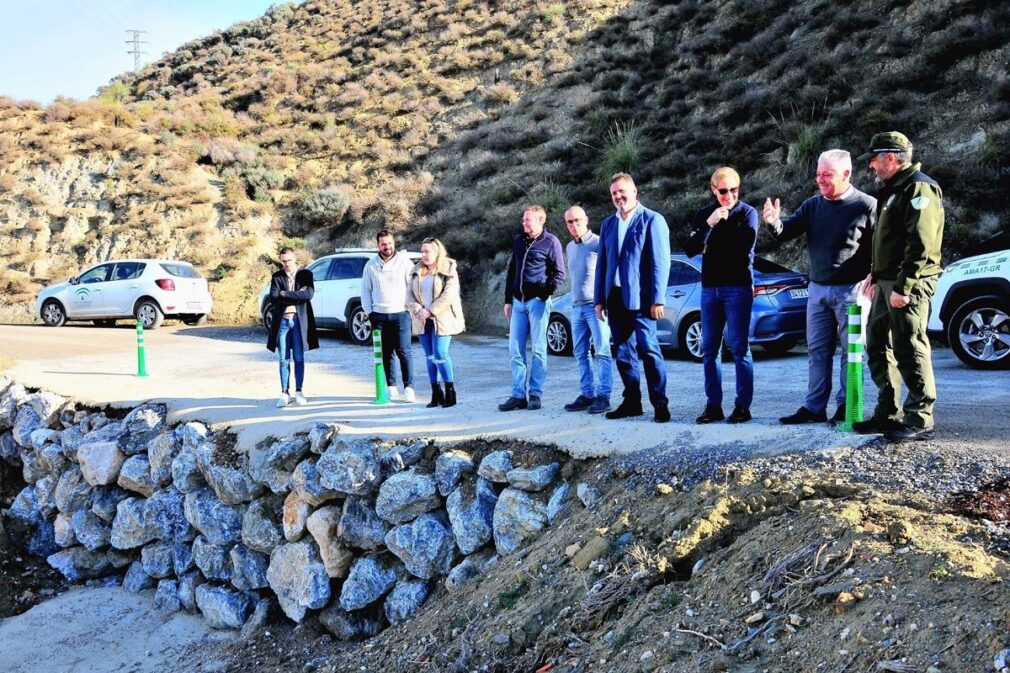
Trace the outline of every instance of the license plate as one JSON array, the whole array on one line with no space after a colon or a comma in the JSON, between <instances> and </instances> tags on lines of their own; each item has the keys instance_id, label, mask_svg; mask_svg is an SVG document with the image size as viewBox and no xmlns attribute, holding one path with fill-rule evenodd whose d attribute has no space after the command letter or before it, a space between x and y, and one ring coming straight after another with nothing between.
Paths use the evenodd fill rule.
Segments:
<instances>
[{"instance_id":1,"label":"license plate","mask_svg":"<svg viewBox=\"0 0 1010 673\"><path fill-rule=\"evenodd\" d=\"M795 299L804 298L808 298L809 294L807 288L803 288L799 289L790 289L790 297Z\"/></svg>"},{"instance_id":2,"label":"license plate","mask_svg":"<svg viewBox=\"0 0 1010 673\"><path fill-rule=\"evenodd\" d=\"M204 306L202 302L187 302L187 308L200 310L204 308Z\"/></svg>"}]
</instances>

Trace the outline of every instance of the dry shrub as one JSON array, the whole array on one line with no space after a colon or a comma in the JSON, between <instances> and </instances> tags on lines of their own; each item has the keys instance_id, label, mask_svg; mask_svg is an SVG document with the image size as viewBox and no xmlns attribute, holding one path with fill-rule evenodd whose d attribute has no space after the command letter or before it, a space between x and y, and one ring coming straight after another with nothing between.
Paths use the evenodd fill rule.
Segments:
<instances>
[{"instance_id":1,"label":"dry shrub","mask_svg":"<svg viewBox=\"0 0 1010 673\"><path fill-rule=\"evenodd\" d=\"M512 86L506 83L499 83L486 87L485 92L486 99L493 103L511 104L518 100L519 96L518 91Z\"/></svg>"}]
</instances>

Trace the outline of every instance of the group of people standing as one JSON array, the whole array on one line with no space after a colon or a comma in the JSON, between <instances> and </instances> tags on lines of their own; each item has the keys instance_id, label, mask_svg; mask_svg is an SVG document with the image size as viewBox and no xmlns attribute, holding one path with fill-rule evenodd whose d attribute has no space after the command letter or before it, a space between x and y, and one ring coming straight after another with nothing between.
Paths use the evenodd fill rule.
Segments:
<instances>
[{"instance_id":1,"label":"group of people standing","mask_svg":"<svg viewBox=\"0 0 1010 673\"><path fill-rule=\"evenodd\" d=\"M868 369L880 393L872 417L853 425L858 433L883 433L893 442L930 438L936 391L925 324L938 275L944 219L941 188L912 162L912 144L901 132L874 134L869 151L862 156L883 184L875 198L851 185L852 159L846 150L832 149L820 154L816 172L817 193L783 219L780 199L766 198L761 211L740 200L741 176L732 167L721 167L711 175L709 187L715 202L693 214L684 252L702 257L701 315L705 405L696 422L750 422L755 383L749 337L754 291L754 251L762 219L777 241L805 236L810 266L806 329L808 348L808 390L802 407L778 420L787 425L846 419L846 348L841 349L834 415L826 416L832 389L835 351L848 329L847 307L861 294L871 300L866 332ZM612 420L643 416L640 362L656 423L670 422L665 365L657 336L657 322L663 318L670 263L670 231L664 216L640 204L633 176L620 172L611 178L609 192L616 211L603 220L599 235L591 232L584 208L574 204L563 215L571 238L563 254L560 240L546 229L546 211L539 205L526 206L506 272L503 314L509 322L511 390L498 410L541 409L547 370L547 329L553 293L571 281L573 349L580 375L579 396L563 407L570 412L587 411ZM390 231L378 234L378 255L366 265L362 281L362 303L374 326L380 329L390 397L397 397L392 359L395 353L403 378L405 401L414 402L409 337L418 335L426 357L432 392L430 407L455 405L456 394L448 343L465 328L456 265L438 239L424 239L418 264L397 251ZM282 392L277 406L303 403L304 351L318 346L311 311L312 275L295 267L293 251L285 248L270 287L275 316L267 348L278 349ZM737 371L733 410L724 416L720 356L725 343ZM614 359L624 388L619 406L611 408ZM295 396L289 397L288 359L295 361ZM903 404L899 405L901 383L909 390Z\"/></svg>"}]
</instances>

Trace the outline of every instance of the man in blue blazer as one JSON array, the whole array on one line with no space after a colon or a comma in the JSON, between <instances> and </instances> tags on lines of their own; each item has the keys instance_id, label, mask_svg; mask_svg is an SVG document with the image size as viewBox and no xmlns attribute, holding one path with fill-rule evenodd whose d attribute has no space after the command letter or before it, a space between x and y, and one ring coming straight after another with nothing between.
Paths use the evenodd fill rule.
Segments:
<instances>
[{"instance_id":1,"label":"man in blue blazer","mask_svg":"<svg viewBox=\"0 0 1010 673\"><path fill-rule=\"evenodd\" d=\"M624 172L611 177L610 193L617 212L604 220L601 227L594 291L594 302L597 316L609 318L616 355L617 367L624 385L623 402L614 410L606 414L607 419L619 419L643 415L638 362L640 358L644 365L650 401L655 409L655 422L668 422L670 418L666 393L666 376L665 363L658 342L655 322L664 316L664 301L670 268L669 228L663 216L641 205L637 199L637 189L632 177Z\"/></svg>"}]
</instances>

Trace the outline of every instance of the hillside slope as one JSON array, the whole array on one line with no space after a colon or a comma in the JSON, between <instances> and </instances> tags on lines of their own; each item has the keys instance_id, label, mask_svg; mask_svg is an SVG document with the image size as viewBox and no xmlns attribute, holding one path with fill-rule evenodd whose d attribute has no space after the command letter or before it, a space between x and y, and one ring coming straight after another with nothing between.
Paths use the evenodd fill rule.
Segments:
<instances>
[{"instance_id":1,"label":"hillside slope","mask_svg":"<svg viewBox=\"0 0 1010 673\"><path fill-rule=\"evenodd\" d=\"M545 203L554 229L563 232L559 214L570 201L585 204L596 222L610 209L603 177L621 168L636 173L644 201L669 217L676 246L690 211L705 201L706 177L721 163L736 165L744 175L744 199L756 203L773 194L792 208L811 192L813 163L821 150L835 145L861 152L873 131L898 128L912 137L925 169L944 186L948 214L947 259L957 258L990 235L1009 232L1010 195L992 186L1010 172L1010 81L1006 73L1010 8L979 0L868 0L837 7L826 0L752 0L664 2L591 0L543 5L523 0L350 3L346 0L309 0L275 7L265 16L192 42L141 71L111 83L94 102L59 101L46 109L5 101L3 115L53 128L34 133L60 142L29 142L24 121L6 122L0 139L20 160L5 152L0 177L6 232L37 253L45 249L69 199L30 203L18 197L25 176L51 163L52 146L102 165L104 149L64 128L85 117L95 138L132 137L150 153L151 166L117 178L137 199L166 200L147 178L156 165L179 214L157 209L147 219L96 192L82 196L73 207L110 206L111 221L124 223L120 249L163 255L164 244L145 233L152 228L174 229L197 216L208 230L194 262L235 285L218 296L218 316L254 318L252 295L268 269L255 260L286 240L321 255L335 245L367 243L383 225L398 230L409 244L431 234L442 236L463 265L472 325L496 314L503 258L525 202ZM66 275L105 249L52 249L47 267L20 263L14 301L23 303L43 282ZM231 228L258 245L229 246L210 231ZM773 253L788 263L803 264L795 244ZM859 166L856 183L871 188L869 172ZM193 180L213 182L212 191L186 187ZM200 214L212 202L219 219Z\"/></svg>"}]
</instances>

